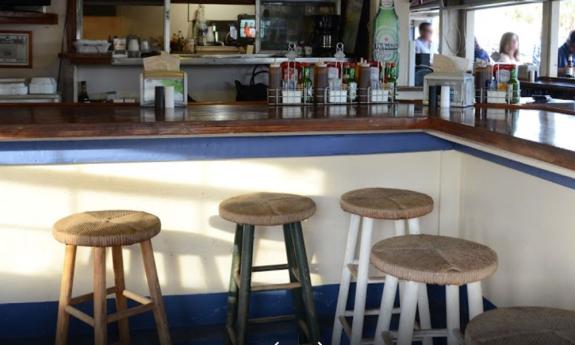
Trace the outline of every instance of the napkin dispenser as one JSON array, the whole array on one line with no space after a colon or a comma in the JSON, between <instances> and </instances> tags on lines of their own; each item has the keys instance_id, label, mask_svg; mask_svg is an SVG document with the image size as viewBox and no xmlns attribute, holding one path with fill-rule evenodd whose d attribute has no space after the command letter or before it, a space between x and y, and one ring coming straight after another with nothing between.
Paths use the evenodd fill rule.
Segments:
<instances>
[{"instance_id":1,"label":"napkin dispenser","mask_svg":"<svg viewBox=\"0 0 575 345\"><path fill-rule=\"evenodd\" d=\"M447 73L439 73L435 72L424 76L424 89L423 87L424 94L423 105L429 105L429 86L450 86L450 106L455 107L469 107L475 105L475 93L474 76L468 73L461 72Z\"/></svg>"},{"instance_id":2,"label":"napkin dispenser","mask_svg":"<svg viewBox=\"0 0 575 345\"><path fill-rule=\"evenodd\" d=\"M424 78L424 95L423 104L429 105L429 86L439 86L438 90L443 86L450 86L450 106L455 107L466 107L473 106L475 102L475 93L474 76L466 71L472 70L472 61L464 58L436 54L434 55L432 68L434 72L426 75Z\"/></svg>"}]
</instances>

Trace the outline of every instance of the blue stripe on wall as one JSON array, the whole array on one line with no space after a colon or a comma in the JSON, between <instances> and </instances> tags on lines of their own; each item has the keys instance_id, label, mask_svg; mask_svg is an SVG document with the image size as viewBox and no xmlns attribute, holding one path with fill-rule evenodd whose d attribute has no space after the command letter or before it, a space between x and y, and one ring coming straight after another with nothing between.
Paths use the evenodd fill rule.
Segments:
<instances>
[{"instance_id":1,"label":"blue stripe on wall","mask_svg":"<svg viewBox=\"0 0 575 345\"><path fill-rule=\"evenodd\" d=\"M30 303L0 304L0 344L5 343L7 339L28 338L43 338L52 339L56 329L57 302L38 302ZM227 293L214 293L212 294L178 295L164 297L165 307L171 329L184 328L197 328L210 325L224 325L226 312ZM293 312L291 293L286 291L273 291L253 293L250 304L251 317L259 317L289 314ZM318 318L327 319L330 324L333 319L338 295L338 284L314 286L314 299ZM440 286L428 286L431 313L434 328L445 328L445 289ZM152 330L156 327L151 312L130 319L130 330ZM367 309L379 307L383 284L371 284L368 289L366 305ZM71 317L70 330L70 335L88 335L93 332L92 328ZM467 288L463 285L460 289L460 311L464 327L468 320L467 297ZM484 299L485 311L496 307L490 302ZM109 300L108 310L113 311L114 307L113 300ZM91 307L80 308L91 315ZM353 298L349 298L348 309L352 308ZM350 291L350 296L354 296L354 285ZM326 343L330 339L321 339Z\"/></svg>"},{"instance_id":2,"label":"blue stripe on wall","mask_svg":"<svg viewBox=\"0 0 575 345\"><path fill-rule=\"evenodd\" d=\"M221 159L324 156L422 152L454 149L569 188L575 189L575 179L456 143L421 132L402 132L400 133L380 133L272 136L216 137L88 140L0 142L0 165L34 165L57 164L177 161Z\"/></svg>"},{"instance_id":3,"label":"blue stripe on wall","mask_svg":"<svg viewBox=\"0 0 575 345\"><path fill-rule=\"evenodd\" d=\"M132 139L52 141L0 142L0 165L31 165L121 162L178 161L193 160L276 157L299 157L416 152L452 149L452 143L442 139L420 132L397 133L318 135L276 136L220 137Z\"/></svg>"},{"instance_id":4,"label":"blue stripe on wall","mask_svg":"<svg viewBox=\"0 0 575 345\"><path fill-rule=\"evenodd\" d=\"M542 179L547 181L552 182L571 189L575 189L575 179L570 177L552 172L520 162L509 159L490 153L473 148L460 144L454 143L454 149L461 152L513 169Z\"/></svg>"}]
</instances>

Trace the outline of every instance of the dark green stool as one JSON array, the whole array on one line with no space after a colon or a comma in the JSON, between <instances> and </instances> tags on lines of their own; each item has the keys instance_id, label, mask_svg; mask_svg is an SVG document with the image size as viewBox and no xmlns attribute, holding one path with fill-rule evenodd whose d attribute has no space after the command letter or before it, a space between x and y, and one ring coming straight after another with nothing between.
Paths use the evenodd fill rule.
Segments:
<instances>
[{"instance_id":1,"label":"dark green stool","mask_svg":"<svg viewBox=\"0 0 575 345\"><path fill-rule=\"evenodd\" d=\"M219 213L222 218L237 224L234 243L232 265L229 289L226 327L227 331L226 344L243 345L247 343L247 331L248 321L255 322L281 321L294 318L293 315L272 317L248 320L250 292L255 291L292 290L296 320L298 324L299 343L317 344L319 340L319 329L317 323L308 263L305 248L301 222L315 214L315 203L309 198L291 194L273 193L252 193L231 198L222 202L219 207ZM284 238L288 264L252 266L254 236L255 226L278 226L283 225ZM276 270L288 270L291 283L251 286L251 272L275 271Z\"/></svg>"}]
</instances>

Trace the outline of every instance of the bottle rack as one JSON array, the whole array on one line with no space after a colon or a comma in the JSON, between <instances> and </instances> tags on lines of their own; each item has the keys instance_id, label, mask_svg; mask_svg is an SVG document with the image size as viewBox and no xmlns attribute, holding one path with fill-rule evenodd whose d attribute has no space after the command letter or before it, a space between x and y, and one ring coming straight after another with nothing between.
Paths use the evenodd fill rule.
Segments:
<instances>
[{"instance_id":1,"label":"bottle rack","mask_svg":"<svg viewBox=\"0 0 575 345\"><path fill-rule=\"evenodd\" d=\"M314 89L313 97L305 97L306 90L301 88L289 90L275 89L268 89L268 104L275 106L288 106L329 105L342 105L365 104L391 104L395 103L393 95L393 89L373 89L370 87L366 89L362 88L357 89L355 95L350 94L350 90L331 90L330 88L318 89Z\"/></svg>"},{"instance_id":2,"label":"bottle rack","mask_svg":"<svg viewBox=\"0 0 575 345\"><path fill-rule=\"evenodd\" d=\"M513 91L508 89L509 90L496 90L484 88L476 89L476 103L503 104L514 104L511 102L513 95ZM519 96L521 93L521 89L518 90Z\"/></svg>"}]
</instances>

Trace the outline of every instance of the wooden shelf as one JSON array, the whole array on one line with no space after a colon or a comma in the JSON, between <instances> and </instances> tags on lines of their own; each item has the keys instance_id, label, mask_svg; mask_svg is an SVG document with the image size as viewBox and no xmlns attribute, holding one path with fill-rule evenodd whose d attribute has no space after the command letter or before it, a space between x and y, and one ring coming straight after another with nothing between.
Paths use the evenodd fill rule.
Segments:
<instances>
[{"instance_id":1,"label":"wooden shelf","mask_svg":"<svg viewBox=\"0 0 575 345\"><path fill-rule=\"evenodd\" d=\"M108 65L112 63L112 58L110 53L106 54L91 54L71 53L67 53L59 56L62 58L66 58L74 65Z\"/></svg>"},{"instance_id":2,"label":"wooden shelf","mask_svg":"<svg viewBox=\"0 0 575 345\"><path fill-rule=\"evenodd\" d=\"M36 25L54 25L58 24L58 15L54 13L47 13L25 12L0 11L0 24L13 24Z\"/></svg>"}]
</instances>

